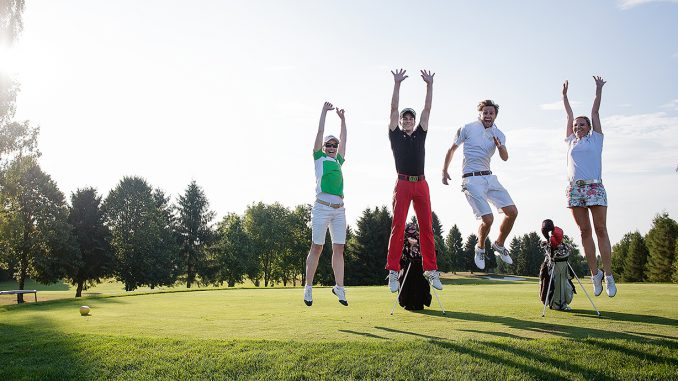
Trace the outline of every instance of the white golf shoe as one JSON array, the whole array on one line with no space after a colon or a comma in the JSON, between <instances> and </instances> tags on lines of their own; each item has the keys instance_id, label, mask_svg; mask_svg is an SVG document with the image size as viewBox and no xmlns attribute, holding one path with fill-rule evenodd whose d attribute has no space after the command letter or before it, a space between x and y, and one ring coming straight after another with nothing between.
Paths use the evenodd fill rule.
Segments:
<instances>
[{"instance_id":1,"label":"white golf shoe","mask_svg":"<svg viewBox=\"0 0 678 381\"><path fill-rule=\"evenodd\" d=\"M397 272L393 270L389 270L388 281L390 291L393 293L397 292L399 288L398 276L398 272Z\"/></svg>"},{"instance_id":2,"label":"white golf shoe","mask_svg":"<svg viewBox=\"0 0 678 381\"><path fill-rule=\"evenodd\" d=\"M480 248L476 246L475 249L474 261L477 268L481 270L485 268L485 257L484 259L485 252L484 248Z\"/></svg>"},{"instance_id":3,"label":"white golf shoe","mask_svg":"<svg viewBox=\"0 0 678 381\"><path fill-rule=\"evenodd\" d=\"M304 295L304 302L307 306L311 306L312 304L312 287L310 286L305 286Z\"/></svg>"},{"instance_id":4,"label":"white golf shoe","mask_svg":"<svg viewBox=\"0 0 678 381\"><path fill-rule=\"evenodd\" d=\"M596 274L597 275L591 276L592 284L593 282L594 294L595 296L599 296L602 292L603 287L602 286L602 281L604 276L602 271L599 268Z\"/></svg>"},{"instance_id":5,"label":"white golf shoe","mask_svg":"<svg viewBox=\"0 0 678 381\"><path fill-rule=\"evenodd\" d=\"M423 275L424 275L434 289L441 290L444 289L440 280L440 275L439 271L435 270L428 270L430 271L425 271Z\"/></svg>"},{"instance_id":6,"label":"white golf shoe","mask_svg":"<svg viewBox=\"0 0 678 381\"><path fill-rule=\"evenodd\" d=\"M492 249L499 253L500 257L501 260L510 265L514 263L509 255L509 250L504 247L499 245L495 242L493 242L492 245Z\"/></svg>"},{"instance_id":7,"label":"white golf shoe","mask_svg":"<svg viewBox=\"0 0 678 381\"><path fill-rule=\"evenodd\" d=\"M332 293L337 296L339 303L345 306L349 306L345 296L345 291L344 287L342 287L335 285L332 289Z\"/></svg>"},{"instance_id":8,"label":"white golf shoe","mask_svg":"<svg viewBox=\"0 0 678 381\"><path fill-rule=\"evenodd\" d=\"M606 292L609 297L614 297L616 294L617 290L614 279L612 275L608 275L610 276L605 276L606 290Z\"/></svg>"}]
</instances>

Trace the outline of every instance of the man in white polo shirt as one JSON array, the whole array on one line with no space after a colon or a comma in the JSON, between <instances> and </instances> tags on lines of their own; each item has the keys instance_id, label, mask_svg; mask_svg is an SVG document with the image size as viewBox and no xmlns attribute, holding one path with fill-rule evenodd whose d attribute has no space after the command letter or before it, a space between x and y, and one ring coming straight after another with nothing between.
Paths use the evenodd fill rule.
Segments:
<instances>
[{"instance_id":1,"label":"man in white polo shirt","mask_svg":"<svg viewBox=\"0 0 678 381\"><path fill-rule=\"evenodd\" d=\"M492 248L500 254L500 258L508 264L512 264L512 260L507 249L504 247L506 239L512 228L518 213L517 209L507 190L500 184L496 176L491 173L490 166L491 158L497 150L502 161L508 160L508 154L505 144L505 136L494 123L498 113L499 106L491 100L484 100L479 103L478 108L479 116L478 120L465 125L457 131L452 145L446 155L443 170L443 184L447 185L451 178L448 173L448 168L455 151L460 145L464 145L464 154L462 174L462 189L477 219L482 220L478 230L478 245L475 249L474 262L479 269L485 269L485 241L489 233L494 218L488 201L492 203L499 212L505 215L500 227L498 238L492 243Z\"/></svg>"},{"instance_id":2,"label":"man in white polo shirt","mask_svg":"<svg viewBox=\"0 0 678 381\"><path fill-rule=\"evenodd\" d=\"M344 114L344 110L337 108L336 112L341 121L340 140L332 135L323 136L327 111L334 110L334 106L326 101L323 106L313 150L313 156L315 164L316 186L316 199L311 213L312 241L306 263L306 283L304 293L304 301L307 306L312 306L312 286L320 255L324 245L327 231L329 227L332 243L332 264L336 284L332 290L342 305L347 306L344 287L344 249L346 237L346 220L343 199L343 177L341 169L344 159L346 144L346 126Z\"/></svg>"}]
</instances>

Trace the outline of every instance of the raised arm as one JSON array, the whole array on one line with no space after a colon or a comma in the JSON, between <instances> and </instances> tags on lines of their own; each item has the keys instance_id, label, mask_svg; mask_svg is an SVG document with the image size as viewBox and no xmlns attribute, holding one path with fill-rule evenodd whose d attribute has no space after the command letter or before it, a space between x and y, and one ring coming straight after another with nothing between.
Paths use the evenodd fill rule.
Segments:
<instances>
[{"instance_id":1,"label":"raised arm","mask_svg":"<svg viewBox=\"0 0 678 381\"><path fill-rule=\"evenodd\" d=\"M606 83L600 76L593 76L596 86L596 92L591 115L591 121L593 130L597 132L602 134L602 129L599 112L601 102L603 85Z\"/></svg>"},{"instance_id":2,"label":"raised arm","mask_svg":"<svg viewBox=\"0 0 678 381\"><path fill-rule=\"evenodd\" d=\"M421 114L420 123L419 123L424 131L427 131L432 102L432 96L433 80L435 73L425 70L421 70L421 75L422 79L426 82L427 88L424 108Z\"/></svg>"},{"instance_id":3,"label":"raised arm","mask_svg":"<svg viewBox=\"0 0 678 381\"><path fill-rule=\"evenodd\" d=\"M402 81L408 77L405 70L400 69L395 71L390 71L393 75L394 79L394 85L392 99L391 104L390 119L389 128L392 132L398 126L399 118L399 97L400 85Z\"/></svg>"},{"instance_id":4,"label":"raised arm","mask_svg":"<svg viewBox=\"0 0 678 381\"><path fill-rule=\"evenodd\" d=\"M567 93L569 85L568 81L566 80L563 85L563 91L562 89L564 107L567 115L566 136L567 137L573 134L573 127L574 119L573 114L568 98Z\"/></svg>"},{"instance_id":5,"label":"raised arm","mask_svg":"<svg viewBox=\"0 0 678 381\"><path fill-rule=\"evenodd\" d=\"M334 109L333 105L329 102L325 102L322 109L317 133L314 145L313 152L316 152L322 149L324 129L325 125L325 121L327 112Z\"/></svg>"},{"instance_id":6,"label":"raised arm","mask_svg":"<svg viewBox=\"0 0 678 381\"><path fill-rule=\"evenodd\" d=\"M347 132L345 118L344 113L345 113L344 109L339 109L337 106L336 112L340 119L341 120L340 139L338 150L338 154L345 158L346 142L347 136Z\"/></svg>"},{"instance_id":7,"label":"raised arm","mask_svg":"<svg viewBox=\"0 0 678 381\"><path fill-rule=\"evenodd\" d=\"M451 147L448 150L446 155L442 172L442 180L443 184L448 185L448 180L452 180L448 172L448 169L453 157L454 153L458 147L454 142Z\"/></svg>"}]
</instances>

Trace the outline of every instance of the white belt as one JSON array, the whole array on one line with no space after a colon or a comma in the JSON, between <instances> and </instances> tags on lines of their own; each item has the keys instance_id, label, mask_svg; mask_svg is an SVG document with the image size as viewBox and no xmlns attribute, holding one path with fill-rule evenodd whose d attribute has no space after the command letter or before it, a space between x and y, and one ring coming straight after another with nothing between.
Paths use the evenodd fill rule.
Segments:
<instances>
[{"instance_id":1,"label":"white belt","mask_svg":"<svg viewBox=\"0 0 678 381\"><path fill-rule=\"evenodd\" d=\"M590 179L588 180L575 180L571 182L572 185L581 186L593 184L602 184L602 180L598 179Z\"/></svg>"}]
</instances>

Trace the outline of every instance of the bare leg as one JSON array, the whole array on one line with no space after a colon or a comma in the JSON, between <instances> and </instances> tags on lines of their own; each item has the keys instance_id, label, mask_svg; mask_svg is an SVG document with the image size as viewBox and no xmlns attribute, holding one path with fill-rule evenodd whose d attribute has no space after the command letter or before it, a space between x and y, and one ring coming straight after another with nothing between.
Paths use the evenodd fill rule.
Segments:
<instances>
[{"instance_id":1,"label":"bare leg","mask_svg":"<svg viewBox=\"0 0 678 381\"><path fill-rule=\"evenodd\" d=\"M493 214L486 214L481 217L482 219L481 223L478 229L478 237L479 241L477 246L482 249L484 247L485 241L489 233L494 219Z\"/></svg>"},{"instance_id":2,"label":"bare leg","mask_svg":"<svg viewBox=\"0 0 678 381\"><path fill-rule=\"evenodd\" d=\"M313 280L318 264L319 258L323 248L323 244L319 245L312 243L307 257L306 266L306 286L313 286ZM343 277L343 265L342 267L342 279ZM343 249L342 251L342 260L343 258Z\"/></svg>"},{"instance_id":3,"label":"bare leg","mask_svg":"<svg viewBox=\"0 0 678 381\"><path fill-rule=\"evenodd\" d=\"M603 267L606 275L612 275L611 262L611 246L606 226L606 218L607 206L591 206L590 209L598 244L598 248L601 256Z\"/></svg>"},{"instance_id":4,"label":"bare leg","mask_svg":"<svg viewBox=\"0 0 678 381\"><path fill-rule=\"evenodd\" d=\"M344 244L332 244L333 251L332 260L332 267L334 272L335 280L336 285L340 287L344 287Z\"/></svg>"},{"instance_id":5,"label":"bare leg","mask_svg":"<svg viewBox=\"0 0 678 381\"><path fill-rule=\"evenodd\" d=\"M517 206L512 205L502 208L504 215L505 215L500 226L499 234L495 242L500 246L504 247L508 235L511 231L518 214Z\"/></svg>"},{"instance_id":6,"label":"bare leg","mask_svg":"<svg viewBox=\"0 0 678 381\"><path fill-rule=\"evenodd\" d=\"M576 223L579 228L582 242L582 245L590 271L592 277L597 273L596 254L595 245L592 236L592 231L588 209L584 207L572 207L571 209Z\"/></svg>"}]
</instances>

